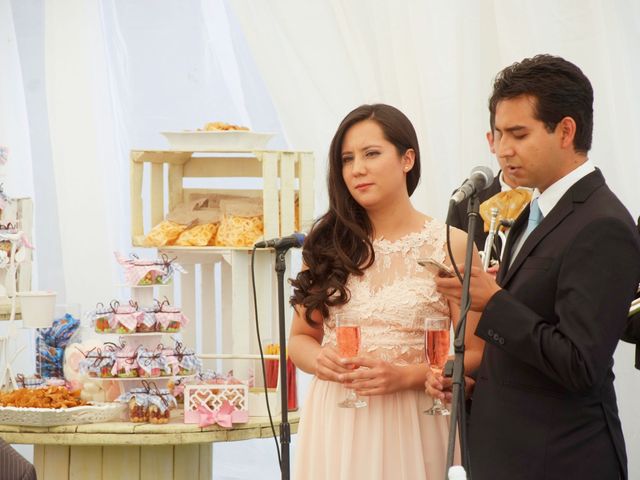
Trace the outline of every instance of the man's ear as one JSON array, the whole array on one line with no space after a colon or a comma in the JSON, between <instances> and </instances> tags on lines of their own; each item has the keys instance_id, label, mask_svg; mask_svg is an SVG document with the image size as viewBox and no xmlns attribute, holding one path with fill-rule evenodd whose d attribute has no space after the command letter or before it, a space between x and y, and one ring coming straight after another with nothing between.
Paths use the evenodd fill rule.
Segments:
<instances>
[{"instance_id":1,"label":"man's ear","mask_svg":"<svg viewBox=\"0 0 640 480\"><path fill-rule=\"evenodd\" d=\"M556 131L560 134L561 147L564 149L573 147L577 128L575 120L571 117L567 116L560 121L556 127Z\"/></svg>"},{"instance_id":2,"label":"man's ear","mask_svg":"<svg viewBox=\"0 0 640 480\"><path fill-rule=\"evenodd\" d=\"M488 142L491 153L495 155L496 151L495 152L494 140L494 136L492 131L488 131L486 134L486 138Z\"/></svg>"}]
</instances>

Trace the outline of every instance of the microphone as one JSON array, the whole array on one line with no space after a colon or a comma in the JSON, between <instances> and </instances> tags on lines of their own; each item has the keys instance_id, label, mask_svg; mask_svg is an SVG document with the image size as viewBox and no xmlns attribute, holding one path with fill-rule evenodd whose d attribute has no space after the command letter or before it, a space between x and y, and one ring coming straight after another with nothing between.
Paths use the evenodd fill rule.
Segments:
<instances>
[{"instance_id":1,"label":"microphone","mask_svg":"<svg viewBox=\"0 0 640 480\"><path fill-rule=\"evenodd\" d=\"M304 234L296 232L291 235L283 237L258 242L253 245L257 248L273 248L277 250L287 250L291 248L298 248L302 247L305 238Z\"/></svg>"},{"instance_id":2,"label":"microphone","mask_svg":"<svg viewBox=\"0 0 640 480\"><path fill-rule=\"evenodd\" d=\"M457 189L450 199L450 204L456 205L485 189L491 185L494 179L494 173L490 168L483 166L478 166L473 168L468 179Z\"/></svg>"}]
</instances>

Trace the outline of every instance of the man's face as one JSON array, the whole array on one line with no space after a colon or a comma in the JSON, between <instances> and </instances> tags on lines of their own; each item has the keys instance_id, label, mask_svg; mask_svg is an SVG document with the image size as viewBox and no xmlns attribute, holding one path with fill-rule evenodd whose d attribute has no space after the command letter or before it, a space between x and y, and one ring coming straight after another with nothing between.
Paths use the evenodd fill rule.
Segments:
<instances>
[{"instance_id":1,"label":"man's face","mask_svg":"<svg viewBox=\"0 0 640 480\"><path fill-rule=\"evenodd\" d=\"M541 192L564 176L566 167L561 156L562 150L561 145L562 141L560 123L553 132L549 132L541 121L534 117L534 105L535 99L530 96L524 95L515 98L502 100L496 105L494 147L501 167L519 186L532 187L538 188Z\"/></svg>"},{"instance_id":2,"label":"man's face","mask_svg":"<svg viewBox=\"0 0 640 480\"><path fill-rule=\"evenodd\" d=\"M506 160L497 155L495 147L493 131L487 131L486 136L490 150L496 156L499 166L502 173L502 177L505 183L512 188L516 188L518 185L516 181L512 177L508 175L506 168Z\"/></svg>"}]
</instances>

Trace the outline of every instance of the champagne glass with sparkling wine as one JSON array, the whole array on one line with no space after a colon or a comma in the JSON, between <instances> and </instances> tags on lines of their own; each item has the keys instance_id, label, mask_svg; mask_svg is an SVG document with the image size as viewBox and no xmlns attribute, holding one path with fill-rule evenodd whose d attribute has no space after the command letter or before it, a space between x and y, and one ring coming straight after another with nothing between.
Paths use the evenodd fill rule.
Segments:
<instances>
[{"instance_id":1,"label":"champagne glass with sparkling wine","mask_svg":"<svg viewBox=\"0 0 640 480\"><path fill-rule=\"evenodd\" d=\"M353 357L358 355L360 347L360 327L358 319L353 316L341 313L335 315L336 334L339 357L346 358ZM337 404L339 407L348 408L360 408L368 405L364 400L360 399L354 389L349 389L345 399Z\"/></svg>"},{"instance_id":2,"label":"champagne glass with sparkling wine","mask_svg":"<svg viewBox=\"0 0 640 480\"><path fill-rule=\"evenodd\" d=\"M425 318L425 354L428 365L435 373L441 373L448 358L450 345L450 318L447 316L437 316ZM432 407L424 411L425 414L432 415L449 415L450 411L442 402L439 398L434 398Z\"/></svg>"}]
</instances>

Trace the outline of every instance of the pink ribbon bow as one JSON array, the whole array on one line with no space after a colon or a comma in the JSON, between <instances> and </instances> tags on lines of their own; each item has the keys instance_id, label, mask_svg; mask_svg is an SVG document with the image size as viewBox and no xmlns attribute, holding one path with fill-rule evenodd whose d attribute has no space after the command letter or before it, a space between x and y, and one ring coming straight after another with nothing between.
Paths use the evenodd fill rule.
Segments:
<instances>
[{"instance_id":1,"label":"pink ribbon bow","mask_svg":"<svg viewBox=\"0 0 640 480\"><path fill-rule=\"evenodd\" d=\"M197 410L200 415L199 427L205 427L216 423L222 427L231 428L233 423L232 416L235 409L226 399L222 404L219 410L212 410L205 404L200 405Z\"/></svg>"}]
</instances>

